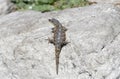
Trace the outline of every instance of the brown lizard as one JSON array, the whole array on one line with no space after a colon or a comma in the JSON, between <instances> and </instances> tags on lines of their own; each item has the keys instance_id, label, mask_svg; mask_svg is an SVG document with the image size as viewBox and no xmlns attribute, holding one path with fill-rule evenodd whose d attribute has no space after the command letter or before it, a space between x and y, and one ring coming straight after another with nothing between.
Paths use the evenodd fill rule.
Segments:
<instances>
[{"instance_id":1,"label":"brown lizard","mask_svg":"<svg viewBox=\"0 0 120 79\"><path fill-rule=\"evenodd\" d=\"M49 39L49 42L53 44L54 44L55 48L55 57L56 59L55 58L56 62L56 74L58 74L59 64L59 57L62 47L66 45L68 42L66 40L66 34L64 33L68 30L64 27L63 27L61 23L57 20L53 18L48 20L50 21L48 22L50 22L56 27L52 28L52 33L54 33L53 39Z\"/></svg>"}]
</instances>

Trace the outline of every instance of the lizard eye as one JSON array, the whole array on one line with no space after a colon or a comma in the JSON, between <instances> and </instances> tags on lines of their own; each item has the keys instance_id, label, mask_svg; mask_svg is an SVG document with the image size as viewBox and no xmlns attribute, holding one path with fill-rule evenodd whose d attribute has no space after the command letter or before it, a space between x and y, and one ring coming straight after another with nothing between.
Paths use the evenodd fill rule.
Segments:
<instances>
[{"instance_id":1,"label":"lizard eye","mask_svg":"<svg viewBox=\"0 0 120 79\"><path fill-rule=\"evenodd\" d=\"M51 19L47 19L50 21L51 21Z\"/></svg>"}]
</instances>

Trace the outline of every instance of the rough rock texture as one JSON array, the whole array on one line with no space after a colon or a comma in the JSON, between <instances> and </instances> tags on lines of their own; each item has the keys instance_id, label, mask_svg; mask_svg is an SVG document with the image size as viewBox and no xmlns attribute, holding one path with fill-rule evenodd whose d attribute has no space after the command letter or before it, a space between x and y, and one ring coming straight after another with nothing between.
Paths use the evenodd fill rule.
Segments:
<instances>
[{"instance_id":1,"label":"rough rock texture","mask_svg":"<svg viewBox=\"0 0 120 79\"><path fill-rule=\"evenodd\" d=\"M104 3L109 3L116 4L120 3L120 0L89 0L87 1L91 2Z\"/></svg>"},{"instance_id":2,"label":"rough rock texture","mask_svg":"<svg viewBox=\"0 0 120 79\"><path fill-rule=\"evenodd\" d=\"M15 12L0 18L0 79L120 79L120 24L120 9L112 5L104 4L102 5L98 4L100 5L95 5L79 8L68 9L61 11L55 12L43 13L31 11L19 12ZM60 74L56 75L55 66L55 59L54 46L51 44L49 44L47 38L52 36L51 29L53 26L52 24L48 22L48 19L53 17L59 20L64 26L68 28L67 35L67 39L70 43L62 49L60 56L59 73Z\"/></svg>"},{"instance_id":3,"label":"rough rock texture","mask_svg":"<svg viewBox=\"0 0 120 79\"><path fill-rule=\"evenodd\" d=\"M9 13L15 10L16 9L15 5L14 5L9 1L11 0L0 0L0 15L8 14Z\"/></svg>"}]
</instances>

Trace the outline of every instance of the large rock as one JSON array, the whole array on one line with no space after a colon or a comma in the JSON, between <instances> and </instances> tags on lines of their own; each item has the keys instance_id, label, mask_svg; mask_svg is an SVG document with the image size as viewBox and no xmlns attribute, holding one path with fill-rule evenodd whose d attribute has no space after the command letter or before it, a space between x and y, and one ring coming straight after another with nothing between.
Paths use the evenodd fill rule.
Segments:
<instances>
[{"instance_id":1,"label":"large rock","mask_svg":"<svg viewBox=\"0 0 120 79\"><path fill-rule=\"evenodd\" d=\"M0 0L0 15L2 15L10 13L10 12L15 11L16 7L17 6L13 5L13 2L12 4L10 0Z\"/></svg>"},{"instance_id":2,"label":"large rock","mask_svg":"<svg viewBox=\"0 0 120 79\"><path fill-rule=\"evenodd\" d=\"M87 1L91 2L104 3L109 3L116 4L120 4L120 0L89 0Z\"/></svg>"},{"instance_id":3,"label":"large rock","mask_svg":"<svg viewBox=\"0 0 120 79\"><path fill-rule=\"evenodd\" d=\"M0 18L0 73L0 79L120 79L120 24L120 10L114 6L106 4L102 5L98 4L100 5L95 5L79 8L67 9L62 11L54 12L42 13L33 11L15 12L7 15ZM51 18L55 18L59 20L67 29L68 27L67 35L67 39L70 43L62 49L60 56L59 73L60 74L56 75L54 51L54 46L51 44L49 44L47 38L52 36L51 29L54 26L47 21Z\"/></svg>"}]
</instances>

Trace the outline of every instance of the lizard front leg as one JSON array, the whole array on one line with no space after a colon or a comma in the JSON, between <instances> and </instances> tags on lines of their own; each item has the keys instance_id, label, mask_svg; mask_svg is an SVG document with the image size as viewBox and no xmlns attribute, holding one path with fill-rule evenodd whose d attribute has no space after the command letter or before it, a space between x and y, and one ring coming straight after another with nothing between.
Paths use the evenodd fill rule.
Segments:
<instances>
[{"instance_id":1,"label":"lizard front leg","mask_svg":"<svg viewBox=\"0 0 120 79\"><path fill-rule=\"evenodd\" d=\"M63 27L63 30L66 31L67 31L67 28Z\"/></svg>"},{"instance_id":2,"label":"lizard front leg","mask_svg":"<svg viewBox=\"0 0 120 79\"><path fill-rule=\"evenodd\" d=\"M55 31L55 28L52 28L52 33L56 32Z\"/></svg>"},{"instance_id":3,"label":"lizard front leg","mask_svg":"<svg viewBox=\"0 0 120 79\"><path fill-rule=\"evenodd\" d=\"M48 38L49 43L55 44L53 39Z\"/></svg>"}]
</instances>

